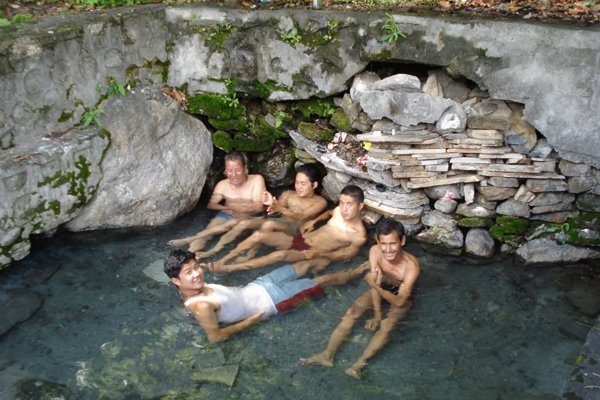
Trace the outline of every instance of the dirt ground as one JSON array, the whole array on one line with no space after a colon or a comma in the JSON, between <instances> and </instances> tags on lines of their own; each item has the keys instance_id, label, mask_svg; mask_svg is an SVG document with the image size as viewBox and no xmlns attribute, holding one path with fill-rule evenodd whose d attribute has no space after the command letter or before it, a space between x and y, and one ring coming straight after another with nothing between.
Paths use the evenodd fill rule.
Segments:
<instances>
[{"instance_id":1,"label":"dirt ground","mask_svg":"<svg viewBox=\"0 0 600 400\"><path fill-rule=\"evenodd\" d=\"M366 11L373 10L415 13L426 12L434 14L461 16L475 16L487 18L504 18L525 19L574 23L580 25L591 25L600 22L600 0L585 0L581 1L565 0L378 0L314 0L320 2L320 9ZM116 0L76 0L72 3L58 0L24 0L18 1L0 0L0 17L10 20L16 15L31 15L34 20L61 13L86 12L103 8L92 4L110 4L127 2ZM250 9L304 9L312 7L313 0L221 0L219 1L203 1ZM174 0L169 4L192 3L195 0Z\"/></svg>"}]
</instances>

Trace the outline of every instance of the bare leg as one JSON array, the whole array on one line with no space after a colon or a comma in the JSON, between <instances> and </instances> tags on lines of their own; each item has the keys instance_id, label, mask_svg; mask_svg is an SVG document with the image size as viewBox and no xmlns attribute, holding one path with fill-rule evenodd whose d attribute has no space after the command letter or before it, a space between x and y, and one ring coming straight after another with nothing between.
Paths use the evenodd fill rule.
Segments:
<instances>
[{"instance_id":1,"label":"bare leg","mask_svg":"<svg viewBox=\"0 0 600 400\"><path fill-rule=\"evenodd\" d=\"M314 280L323 286L342 285L361 276L361 275L370 268L368 262L365 262L358 267L349 269L347 269L342 271L326 274L315 278Z\"/></svg>"},{"instance_id":2,"label":"bare leg","mask_svg":"<svg viewBox=\"0 0 600 400\"><path fill-rule=\"evenodd\" d=\"M258 252L262 246L259 242L255 246L250 249L247 250L245 254L238 257L234 260L234 263L241 263L249 260L255 257Z\"/></svg>"},{"instance_id":3,"label":"bare leg","mask_svg":"<svg viewBox=\"0 0 600 400\"><path fill-rule=\"evenodd\" d=\"M189 244L199 239L206 239L211 237L219 233L226 231L237 224L240 220L234 219L228 220L218 217L212 219L205 229L191 236L180 239L176 239L168 241L167 244L176 247L180 247L184 245Z\"/></svg>"},{"instance_id":4,"label":"bare leg","mask_svg":"<svg viewBox=\"0 0 600 400\"><path fill-rule=\"evenodd\" d=\"M407 303L400 307L391 306L386 318L382 321L379 329L369 342L367 346L361 355L353 365L345 371L346 374L356 379L360 379L362 370L369 359L373 357L388 341L391 332L400 320L404 318L410 309L410 303Z\"/></svg>"},{"instance_id":5,"label":"bare leg","mask_svg":"<svg viewBox=\"0 0 600 400\"><path fill-rule=\"evenodd\" d=\"M258 268L281 262L287 262L291 263L307 259L301 251L291 250L277 250L267 255L239 263L226 265L222 264L222 261L209 264L209 269L219 272L230 272Z\"/></svg>"},{"instance_id":6,"label":"bare leg","mask_svg":"<svg viewBox=\"0 0 600 400\"><path fill-rule=\"evenodd\" d=\"M248 238L237 245L233 250L215 264L223 265L250 249L259 244L269 245L278 249L287 249L291 247L293 238L292 237L281 232L275 232L259 230L255 232ZM291 262L298 261L302 258L288 260ZM245 261L239 264L245 264L249 261ZM244 270L249 268L240 268Z\"/></svg>"},{"instance_id":7,"label":"bare leg","mask_svg":"<svg viewBox=\"0 0 600 400\"><path fill-rule=\"evenodd\" d=\"M347 311L343 316L341 321L334 330L330 337L327 345L324 351L306 359L301 358L301 362L305 365L316 365L328 367L333 367L333 360L336 353L344 341L350 333L356 321L368 308L371 304L371 296L369 290L363 293Z\"/></svg>"},{"instance_id":8,"label":"bare leg","mask_svg":"<svg viewBox=\"0 0 600 400\"><path fill-rule=\"evenodd\" d=\"M236 225L232 227L230 231L224 234L215 245L212 249L204 252L196 252L196 258L199 259L205 258L217 253L221 250L228 244L235 240L242 232L246 230L251 229L255 230L260 228L264 222L264 218L255 218L251 219L240 220Z\"/></svg>"}]
</instances>

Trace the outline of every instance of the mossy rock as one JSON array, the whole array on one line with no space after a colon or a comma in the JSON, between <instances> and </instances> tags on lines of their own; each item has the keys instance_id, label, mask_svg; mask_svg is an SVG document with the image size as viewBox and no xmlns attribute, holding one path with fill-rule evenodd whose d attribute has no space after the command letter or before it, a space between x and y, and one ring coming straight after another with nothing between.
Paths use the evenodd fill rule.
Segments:
<instances>
[{"instance_id":1,"label":"mossy rock","mask_svg":"<svg viewBox=\"0 0 600 400\"><path fill-rule=\"evenodd\" d=\"M564 223L560 224L554 223L541 223L535 224L535 229L530 229L531 234L540 237L546 237L551 238L560 243L566 243L577 246L582 246L586 247L593 246L600 246L600 213L586 213L574 218L569 219Z\"/></svg>"},{"instance_id":2,"label":"mossy rock","mask_svg":"<svg viewBox=\"0 0 600 400\"><path fill-rule=\"evenodd\" d=\"M298 132L308 139L315 141L326 141L328 142L332 140L335 133L333 129L323 127L314 123L308 122L300 122L298 125Z\"/></svg>"},{"instance_id":3,"label":"mossy rock","mask_svg":"<svg viewBox=\"0 0 600 400\"><path fill-rule=\"evenodd\" d=\"M335 110L332 99L311 98L306 100L301 100L294 103L293 108L297 111L301 113L306 119L316 116L322 118L329 118L334 112Z\"/></svg>"},{"instance_id":4,"label":"mossy rock","mask_svg":"<svg viewBox=\"0 0 600 400\"><path fill-rule=\"evenodd\" d=\"M188 111L192 114L198 114L205 115L211 118L222 120L230 120L240 118L244 116L246 111L243 105L239 104L232 106L228 103L226 95L215 94L211 93L205 93L194 95L188 97Z\"/></svg>"},{"instance_id":5,"label":"mossy rock","mask_svg":"<svg viewBox=\"0 0 600 400\"><path fill-rule=\"evenodd\" d=\"M489 229L494 225L494 221L490 218L474 217L466 217L460 218L457 222L457 226L465 228L484 228Z\"/></svg>"},{"instance_id":6,"label":"mossy rock","mask_svg":"<svg viewBox=\"0 0 600 400\"><path fill-rule=\"evenodd\" d=\"M69 398L70 394L70 390L66 385L40 379L25 379L18 382L13 389L14 398L20 400L40 400L63 399Z\"/></svg>"},{"instance_id":7,"label":"mossy rock","mask_svg":"<svg viewBox=\"0 0 600 400\"><path fill-rule=\"evenodd\" d=\"M229 133L222 130L218 130L213 133L211 137L213 145L218 148L226 152L232 151L233 147L233 139Z\"/></svg>"},{"instance_id":8,"label":"mossy rock","mask_svg":"<svg viewBox=\"0 0 600 400\"><path fill-rule=\"evenodd\" d=\"M287 133L272 126L268 123L263 115L258 114L255 115L254 124L250 127L251 132L258 136L264 136L276 138L285 138L289 137Z\"/></svg>"},{"instance_id":9,"label":"mossy rock","mask_svg":"<svg viewBox=\"0 0 600 400\"><path fill-rule=\"evenodd\" d=\"M236 87L241 91L245 93L250 97L261 98L259 99L267 100L270 96L272 92L277 91L281 91L291 93L293 92L292 88L284 85L279 84L275 81L270 79L268 81L262 82L258 80L254 80L249 82L238 82Z\"/></svg>"},{"instance_id":10,"label":"mossy rock","mask_svg":"<svg viewBox=\"0 0 600 400\"><path fill-rule=\"evenodd\" d=\"M275 144L276 139L271 136L250 134L248 133L235 133L233 137L232 148L238 151L245 152L263 152L270 151Z\"/></svg>"},{"instance_id":11,"label":"mossy rock","mask_svg":"<svg viewBox=\"0 0 600 400\"><path fill-rule=\"evenodd\" d=\"M488 230L493 238L501 242L513 245L521 243L523 240L523 236L527 230L529 223L528 219L506 216L500 216L496 218L495 225Z\"/></svg>"},{"instance_id":12,"label":"mossy rock","mask_svg":"<svg viewBox=\"0 0 600 400\"><path fill-rule=\"evenodd\" d=\"M209 118L208 121L214 128L218 130L231 131L248 131L248 125L245 116L243 117L234 119L222 120L214 118Z\"/></svg>"},{"instance_id":13,"label":"mossy rock","mask_svg":"<svg viewBox=\"0 0 600 400\"><path fill-rule=\"evenodd\" d=\"M349 119L345 113L341 108L337 108L332 115L329 123L340 131L346 132L350 132L354 131L354 130Z\"/></svg>"}]
</instances>

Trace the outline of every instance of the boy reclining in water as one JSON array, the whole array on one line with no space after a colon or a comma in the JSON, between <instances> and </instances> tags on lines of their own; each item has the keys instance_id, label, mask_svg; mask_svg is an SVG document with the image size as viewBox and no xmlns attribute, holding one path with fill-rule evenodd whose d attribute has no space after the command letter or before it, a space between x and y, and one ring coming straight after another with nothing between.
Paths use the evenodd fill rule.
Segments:
<instances>
[{"instance_id":1,"label":"boy reclining in water","mask_svg":"<svg viewBox=\"0 0 600 400\"><path fill-rule=\"evenodd\" d=\"M193 315L204 330L211 343L219 342L268 317L293 308L302 301L323 294L323 287L330 285L340 285L358 277L369 268L365 262L357 268L324 275L312 279L300 278L308 269L305 262L283 266L242 287L229 287L216 284L205 283L202 266L198 264L193 253L181 250L175 250L166 257L163 270L178 289L188 311ZM219 324L231 324L224 328Z\"/></svg>"}]
</instances>

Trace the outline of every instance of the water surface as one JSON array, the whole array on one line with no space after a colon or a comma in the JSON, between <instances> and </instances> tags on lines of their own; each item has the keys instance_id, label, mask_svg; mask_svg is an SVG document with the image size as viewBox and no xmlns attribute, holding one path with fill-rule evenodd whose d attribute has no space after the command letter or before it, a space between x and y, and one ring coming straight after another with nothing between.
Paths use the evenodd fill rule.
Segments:
<instances>
[{"instance_id":1,"label":"water surface","mask_svg":"<svg viewBox=\"0 0 600 400\"><path fill-rule=\"evenodd\" d=\"M37 241L30 256L0 273L0 289L27 287L44 298L42 307L30 318L0 337L0 399L40 398L14 394L16 388L30 378L61 384L71 399L233 399L393 399L556 399L574 364L593 318L594 302L600 290L599 269L583 265L566 268L526 268L514 264L511 259L491 261L481 266L465 258L442 257L410 241L407 249L421 260L422 274L415 296L416 304L406 320L397 329L385 349L368 364L361 382L348 377L342 372L354 362L371 336L360 321L336 357L334 369L301 365L298 360L321 350L342 314L367 286L360 280L342 287L328 289L326 296L292 312L272 318L219 345L209 346L201 329L179 305L174 287L152 280L141 271L162 259L167 252L166 240L197 232L212 214L199 209L168 226L139 232L114 231L63 235ZM208 273L207 280L231 285L242 284L263 273L268 269L224 275ZM238 369L234 386L191 379L210 372L226 378ZM351 263L333 265L333 270L366 260L367 248Z\"/></svg>"}]
</instances>

